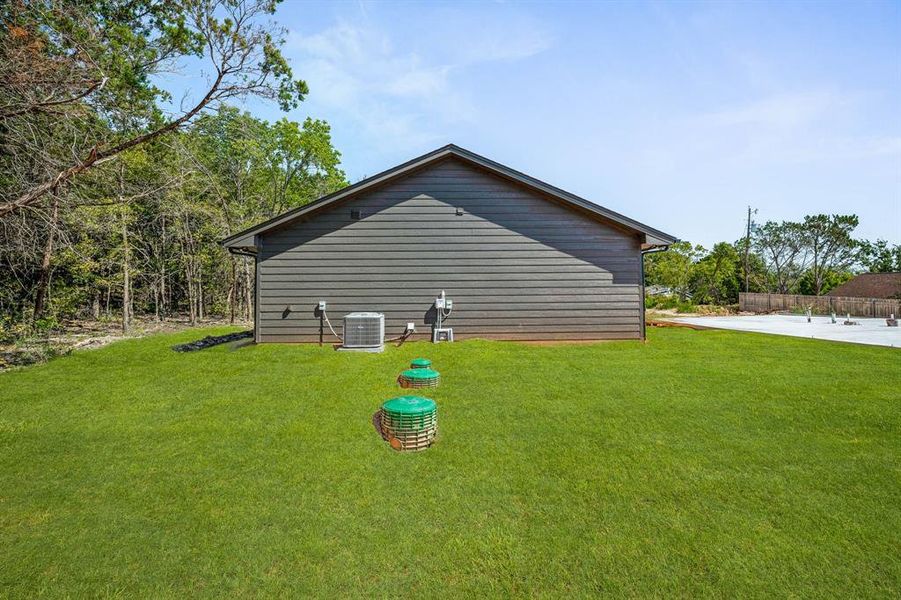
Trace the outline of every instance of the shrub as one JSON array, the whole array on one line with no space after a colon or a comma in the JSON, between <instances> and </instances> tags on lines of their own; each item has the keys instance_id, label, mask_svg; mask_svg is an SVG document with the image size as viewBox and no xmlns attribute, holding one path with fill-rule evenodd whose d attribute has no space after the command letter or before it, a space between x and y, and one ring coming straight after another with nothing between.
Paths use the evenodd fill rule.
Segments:
<instances>
[{"instance_id":1,"label":"shrub","mask_svg":"<svg viewBox=\"0 0 901 600\"><path fill-rule=\"evenodd\" d=\"M696 312L697 307L690 300L682 300L674 295L648 295L645 299L645 306L647 309L670 310L675 310L680 313L687 313Z\"/></svg>"},{"instance_id":2,"label":"shrub","mask_svg":"<svg viewBox=\"0 0 901 600\"><path fill-rule=\"evenodd\" d=\"M34 323L34 332L37 334L48 334L59 329L60 328L60 324L56 317L52 316L48 316L37 319Z\"/></svg>"}]
</instances>

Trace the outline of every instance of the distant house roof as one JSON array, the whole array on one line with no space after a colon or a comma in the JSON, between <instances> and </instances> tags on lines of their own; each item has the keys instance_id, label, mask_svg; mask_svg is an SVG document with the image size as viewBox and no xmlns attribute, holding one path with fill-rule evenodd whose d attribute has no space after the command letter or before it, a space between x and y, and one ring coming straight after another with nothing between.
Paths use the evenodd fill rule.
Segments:
<instances>
[{"instance_id":1,"label":"distant house roof","mask_svg":"<svg viewBox=\"0 0 901 600\"><path fill-rule=\"evenodd\" d=\"M827 296L874 298L901 298L901 272L893 273L868 273L859 275L828 292Z\"/></svg>"},{"instance_id":2,"label":"distant house roof","mask_svg":"<svg viewBox=\"0 0 901 600\"><path fill-rule=\"evenodd\" d=\"M271 219L221 240L222 245L228 248L247 248L255 246L256 236L322 209L327 206L411 173L428 165L451 157L455 157L469 164L542 193L571 208L579 209L642 235L646 247L667 246L679 240L675 236L665 233L570 193L455 145L450 144L344 188L308 204L288 211Z\"/></svg>"}]
</instances>

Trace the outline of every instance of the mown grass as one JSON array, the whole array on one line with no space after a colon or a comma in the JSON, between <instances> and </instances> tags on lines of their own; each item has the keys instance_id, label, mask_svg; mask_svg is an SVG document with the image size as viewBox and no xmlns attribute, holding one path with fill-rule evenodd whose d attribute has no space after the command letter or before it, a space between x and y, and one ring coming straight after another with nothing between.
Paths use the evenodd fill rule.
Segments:
<instances>
[{"instance_id":1,"label":"mown grass","mask_svg":"<svg viewBox=\"0 0 901 600\"><path fill-rule=\"evenodd\" d=\"M589 596L603 593L636 596L897 596L901 590L901 408L901 354L896 350L735 332L652 330L650 344L629 342L547 347L476 341L444 345L409 344L380 355L339 353L313 346L220 347L191 354L174 354L171 345L226 330L216 329L127 341L0 376L0 596L402 596ZM370 419L381 401L399 394L393 379L411 358L428 355L442 374L442 387L429 394L439 402L440 440L423 454L395 454L375 432Z\"/></svg>"}]
</instances>

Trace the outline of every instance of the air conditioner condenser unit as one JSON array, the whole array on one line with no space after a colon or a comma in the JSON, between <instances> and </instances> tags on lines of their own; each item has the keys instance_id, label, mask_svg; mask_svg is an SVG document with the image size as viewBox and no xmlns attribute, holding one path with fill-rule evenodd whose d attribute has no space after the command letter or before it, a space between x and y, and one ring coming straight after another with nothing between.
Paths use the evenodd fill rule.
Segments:
<instances>
[{"instance_id":1,"label":"air conditioner condenser unit","mask_svg":"<svg viewBox=\"0 0 901 600\"><path fill-rule=\"evenodd\" d=\"M358 312L345 315L344 320L342 349L378 352L384 350L384 337L385 331L384 314L371 312Z\"/></svg>"}]
</instances>

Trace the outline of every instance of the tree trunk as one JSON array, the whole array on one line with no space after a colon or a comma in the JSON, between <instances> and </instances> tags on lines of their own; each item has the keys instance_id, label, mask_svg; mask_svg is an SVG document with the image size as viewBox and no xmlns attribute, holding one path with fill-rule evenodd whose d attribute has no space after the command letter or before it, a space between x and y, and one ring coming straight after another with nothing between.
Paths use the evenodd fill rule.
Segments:
<instances>
[{"instance_id":1,"label":"tree trunk","mask_svg":"<svg viewBox=\"0 0 901 600\"><path fill-rule=\"evenodd\" d=\"M822 280L822 274L820 270L819 257L819 250L815 241L813 249L813 263L811 269L814 281L814 295L819 297L822 286L821 278Z\"/></svg>"},{"instance_id":2,"label":"tree trunk","mask_svg":"<svg viewBox=\"0 0 901 600\"><path fill-rule=\"evenodd\" d=\"M154 321L158 323L160 319L159 302L159 298L158 287L155 282L151 284L151 292L153 300L154 306Z\"/></svg>"},{"instance_id":3,"label":"tree trunk","mask_svg":"<svg viewBox=\"0 0 901 600\"><path fill-rule=\"evenodd\" d=\"M160 275L159 287L161 304L160 319L165 320L166 315L169 304L169 298L167 297L166 274L165 248L166 238L166 221L164 216L161 222L162 235L161 238Z\"/></svg>"},{"instance_id":4,"label":"tree trunk","mask_svg":"<svg viewBox=\"0 0 901 600\"><path fill-rule=\"evenodd\" d=\"M100 319L100 305L101 301L100 294L100 290L94 290L92 305L92 315L94 320L96 321Z\"/></svg>"},{"instance_id":5,"label":"tree trunk","mask_svg":"<svg viewBox=\"0 0 901 600\"><path fill-rule=\"evenodd\" d=\"M131 281L129 259L129 250L127 234L127 228L124 216L123 217L122 224L123 246L123 263L122 267L123 275L123 288L122 292L123 296L122 305L122 329L125 334L130 330L131 302Z\"/></svg>"},{"instance_id":6,"label":"tree trunk","mask_svg":"<svg viewBox=\"0 0 901 600\"><path fill-rule=\"evenodd\" d=\"M122 329L123 333L128 333L131 326L132 307L131 288L130 255L130 250L128 232L127 213L127 209L124 203L124 165L120 163L119 174L119 197L121 221L121 231L123 251L122 268L123 279L122 302Z\"/></svg>"},{"instance_id":7,"label":"tree trunk","mask_svg":"<svg viewBox=\"0 0 901 600\"><path fill-rule=\"evenodd\" d=\"M165 271L160 275L160 282L159 286L161 307L160 312L160 320L164 322L168 310L169 302L167 295L167 291Z\"/></svg>"},{"instance_id":8,"label":"tree trunk","mask_svg":"<svg viewBox=\"0 0 901 600\"><path fill-rule=\"evenodd\" d=\"M203 98L192 108L177 118L152 131L137 136L106 149L100 149L96 146L89 152L88 156L77 160L77 164L59 172L52 178L37 185L17 198L0 204L0 217L39 202L42 197L54 191L61 185L88 169L99 165L136 146L152 140L169 132L176 130L189 121L208 105L214 98L219 90L226 72L219 68L218 75Z\"/></svg>"},{"instance_id":9,"label":"tree trunk","mask_svg":"<svg viewBox=\"0 0 901 600\"><path fill-rule=\"evenodd\" d=\"M244 281L243 280L244 305L244 320L247 322L251 321L253 312L253 297L252 288L253 284L248 261L247 259L242 257Z\"/></svg>"},{"instance_id":10,"label":"tree trunk","mask_svg":"<svg viewBox=\"0 0 901 600\"><path fill-rule=\"evenodd\" d=\"M190 223L186 214L183 224L184 228L184 239L182 252L186 259L186 286L188 293L188 302L191 326L196 325L198 319L202 316L199 311L199 302L198 298L200 269L198 265L197 255Z\"/></svg>"},{"instance_id":11,"label":"tree trunk","mask_svg":"<svg viewBox=\"0 0 901 600\"><path fill-rule=\"evenodd\" d=\"M51 263L54 246L54 238L58 221L58 212L59 202L58 197L54 196L51 211L51 215L47 239L44 249L34 301L33 321L36 321L45 315L46 310L47 300L51 271Z\"/></svg>"},{"instance_id":12,"label":"tree trunk","mask_svg":"<svg viewBox=\"0 0 901 600\"><path fill-rule=\"evenodd\" d=\"M185 276L187 296L187 302L189 310L189 315L190 323L192 326L196 324L197 315L196 310L196 290L193 272L193 257L189 255L186 256L185 269Z\"/></svg>"},{"instance_id":13,"label":"tree trunk","mask_svg":"<svg viewBox=\"0 0 901 600\"><path fill-rule=\"evenodd\" d=\"M231 325L235 323L236 311L237 279L237 270L236 259L233 255L231 258L231 279L228 295L229 321Z\"/></svg>"},{"instance_id":14,"label":"tree trunk","mask_svg":"<svg viewBox=\"0 0 901 600\"><path fill-rule=\"evenodd\" d=\"M204 317L204 299L202 283L202 271L198 269L197 278L197 311L198 317L201 321Z\"/></svg>"}]
</instances>

